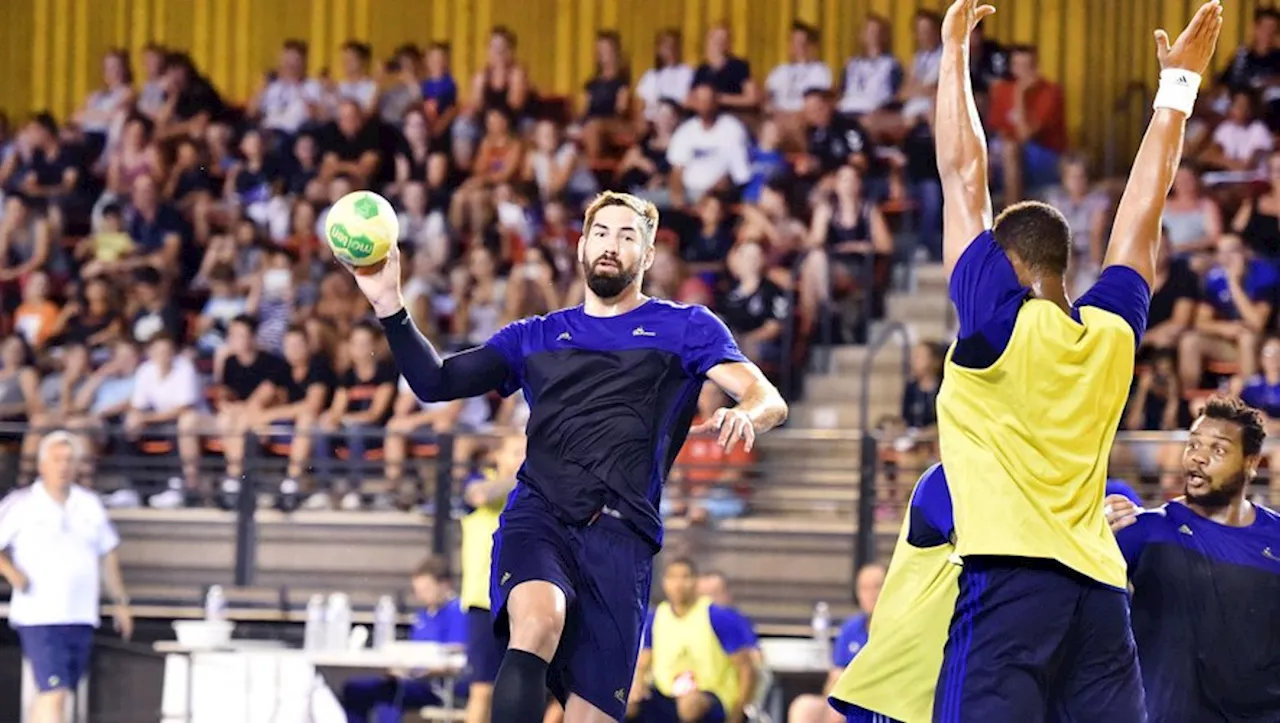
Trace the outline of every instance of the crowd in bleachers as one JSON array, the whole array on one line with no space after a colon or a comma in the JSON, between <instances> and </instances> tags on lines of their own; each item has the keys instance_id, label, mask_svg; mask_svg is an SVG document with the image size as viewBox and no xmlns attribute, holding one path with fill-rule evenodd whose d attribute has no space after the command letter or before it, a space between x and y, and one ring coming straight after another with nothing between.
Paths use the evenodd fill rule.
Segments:
<instances>
[{"instance_id":1,"label":"crowd in bleachers","mask_svg":"<svg viewBox=\"0 0 1280 723\"><path fill-rule=\"evenodd\" d=\"M364 42L346 42L338 75L310 76L307 44L288 40L256 93L241 106L228 102L183 51L148 45L136 78L128 52L112 51L103 58L101 84L71 119L39 114L0 133L0 307L0 421L42 429L65 425L86 432L100 449L128 448L175 459L169 488L153 494L126 487L112 497L113 504L193 505L237 490L249 440L283 462L280 502L314 507L413 506L424 496L409 463L434 450L434 435L519 425L526 410L518 398L423 405L399 382L369 308L321 239L327 205L354 188L376 188L394 201L400 214L406 300L423 331L445 349L480 343L507 321L578 303L583 296L575 249L581 207L601 188L627 189L654 201L664 213L657 258L646 280L650 294L713 306L768 374L797 374L811 344L862 340L868 321L882 315L892 267L941 256L941 194L933 157L932 102L941 50L939 16L923 10L915 18L915 49L905 65L889 49L889 21L868 17L857 54L835 69L815 59L819 30L796 23L785 64L763 70L732 54L728 26L711 28L700 59L683 59L678 29L653 39L653 66L633 78L620 45L648 41L602 31L595 39L596 70L576 98L547 95L532 84L511 31L493 28L485 67L472 78L452 77L448 44L399 47L380 68ZM1186 417L1185 401L1219 376L1280 418L1280 343L1267 343L1280 282L1280 196L1267 181L1280 175L1280 156L1271 156L1280 108L1277 14L1261 10L1252 35L1198 111L1165 221L1168 244L1157 283L1130 427L1171 429ZM1115 188L1089 179L1087 159L1068 148L1062 88L1039 74L1034 46L1001 46L978 28L973 39L973 82L990 136L997 199L1046 198L1062 209L1075 231L1074 287L1085 287L1101 261ZM682 474L669 511L697 516L740 515L747 501L739 478L714 471ZM922 351L902 423L927 435L938 376ZM387 483L371 495L360 483L372 470ZM212 451L226 466L211 476L200 461ZM22 431L10 426L5 438L21 445Z\"/></svg>"}]
</instances>

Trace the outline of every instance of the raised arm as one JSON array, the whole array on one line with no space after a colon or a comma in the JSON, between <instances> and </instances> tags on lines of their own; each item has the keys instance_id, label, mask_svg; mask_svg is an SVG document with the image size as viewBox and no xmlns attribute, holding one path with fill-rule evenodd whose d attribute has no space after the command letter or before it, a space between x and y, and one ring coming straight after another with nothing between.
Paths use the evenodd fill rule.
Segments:
<instances>
[{"instance_id":1,"label":"raised arm","mask_svg":"<svg viewBox=\"0 0 1280 723\"><path fill-rule=\"evenodd\" d=\"M1222 10L1219 0L1211 0L1203 5L1171 48L1166 32L1158 29L1155 34L1159 61L1162 68L1160 90L1156 97L1155 110L1138 153L1115 217L1104 266L1122 265L1132 268L1151 285L1154 279L1161 221L1167 196L1182 155L1185 127L1201 78L1214 54L1222 24Z\"/></svg>"},{"instance_id":2,"label":"raised arm","mask_svg":"<svg viewBox=\"0 0 1280 723\"><path fill-rule=\"evenodd\" d=\"M980 234L991 227L993 219L992 203L988 186L988 160L986 139L973 93L970 71L969 40L972 30L984 18L996 12L991 5L978 5L977 0L955 0L948 10L942 27L943 45L936 99L936 121L934 125L937 164L943 190L944 234L944 263L948 276L969 244Z\"/></svg>"},{"instance_id":3,"label":"raised arm","mask_svg":"<svg viewBox=\"0 0 1280 723\"><path fill-rule=\"evenodd\" d=\"M396 366L417 397L424 401L445 401L476 396L501 388L511 371L504 356L492 346L486 345L442 359L430 343L416 327L405 306L400 284L401 270L398 246L393 245L386 260L379 266L368 269L351 269L360 288L370 302L384 329Z\"/></svg>"}]
</instances>

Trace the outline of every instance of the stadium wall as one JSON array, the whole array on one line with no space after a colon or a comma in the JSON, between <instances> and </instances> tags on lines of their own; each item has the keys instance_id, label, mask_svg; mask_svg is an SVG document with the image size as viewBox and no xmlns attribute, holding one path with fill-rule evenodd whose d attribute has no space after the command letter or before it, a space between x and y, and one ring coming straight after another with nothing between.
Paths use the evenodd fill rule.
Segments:
<instances>
[{"instance_id":1,"label":"stadium wall","mask_svg":"<svg viewBox=\"0 0 1280 723\"><path fill-rule=\"evenodd\" d=\"M697 58L704 30L722 19L735 28L734 51L750 59L758 80L785 57L789 24L796 19L822 29L821 56L835 68L855 49L862 20L872 12L892 19L895 51L906 61L913 48L911 17L919 9L945 8L946 0L0 0L0 108L15 117L42 108L66 118L97 82L99 57L110 47L126 47L138 58L142 46L151 40L190 51L197 64L230 99L243 100L254 90L286 37L304 38L312 45L311 71L338 66L337 46L349 37L370 41L381 58L399 43L449 40L454 48L454 70L461 83L482 65L489 26L505 23L520 35L519 58L529 66L536 87L546 94L576 94L592 69L592 43L582 41L598 29L619 29L636 76L650 65L652 40L657 29L672 26L683 29L686 60ZM1151 30L1160 25L1175 33L1199 4L1198 0L997 0L992 35L1003 42L1031 42L1040 45L1046 75L1062 81L1067 89L1069 122L1075 140L1084 148L1099 149L1113 127L1125 153L1136 147L1142 113L1115 114L1116 99L1135 81L1154 88L1155 66ZM1232 0L1216 64L1222 68L1248 32L1251 15L1263 0Z\"/></svg>"}]
</instances>

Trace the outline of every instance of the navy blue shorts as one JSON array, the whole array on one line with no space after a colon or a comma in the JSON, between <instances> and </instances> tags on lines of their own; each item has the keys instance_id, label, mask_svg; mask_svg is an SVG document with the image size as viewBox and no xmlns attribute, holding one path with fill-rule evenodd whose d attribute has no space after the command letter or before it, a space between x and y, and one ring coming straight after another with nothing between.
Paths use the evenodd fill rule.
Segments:
<instances>
[{"instance_id":1,"label":"navy blue shorts","mask_svg":"<svg viewBox=\"0 0 1280 723\"><path fill-rule=\"evenodd\" d=\"M486 683L491 684L495 681L504 651L495 636L492 617L489 610L477 608L467 609L467 674L465 678L467 683Z\"/></svg>"},{"instance_id":2,"label":"navy blue shorts","mask_svg":"<svg viewBox=\"0 0 1280 723\"><path fill-rule=\"evenodd\" d=\"M651 689L649 696L643 701L637 723L681 723L678 713L675 699L666 697L655 689ZM706 714L700 719L698 723L726 723L726 713L719 699L708 691L701 694L709 699L711 706Z\"/></svg>"},{"instance_id":3,"label":"navy blue shorts","mask_svg":"<svg viewBox=\"0 0 1280 723\"><path fill-rule=\"evenodd\" d=\"M567 610L564 631L548 672L548 688L562 704L573 693L619 721L623 718L637 660L650 592L653 556L652 547L621 520L604 515L588 526L570 526L556 518L548 502L521 485L502 514L500 527L494 537L494 563L491 570L491 600L495 601L494 629L504 651L510 638L505 604L510 591L525 581L548 581L560 588L566 596Z\"/></svg>"},{"instance_id":4,"label":"navy blue shorts","mask_svg":"<svg viewBox=\"0 0 1280 723\"><path fill-rule=\"evenodd\" d=\"M1129 616L1128 593L1100 584L1053 561L1011 557L966 557L935 698L934 721L941 723L1008 721L1074 721L1130 723L1146 720L1144 697Z\"/></svg>"},{"instance_id":5,"label":"navy blue shorts","mask_svg":"<svg viewBox=\"0 0 1280 723\"><path fill-rule=\"evenodd\" d=\"M23 656L29 661L36 686L42 693L58 689L75 690L88 668L93 641L94 628L88 625L17 626L16 631L19 637Z\"/></svg>"},{"instance_id":6,"label":"navy blue shorts","mask_svg":"<svg viewBox=\"0 0 1280 723\"><path fill-rule=\"evenodd\" d=\"M899 721L883 714L876 713L864 708L831 698L827 701L835 710L845 716L846 723L900 723Z\"/></svg>"}]
</instances>

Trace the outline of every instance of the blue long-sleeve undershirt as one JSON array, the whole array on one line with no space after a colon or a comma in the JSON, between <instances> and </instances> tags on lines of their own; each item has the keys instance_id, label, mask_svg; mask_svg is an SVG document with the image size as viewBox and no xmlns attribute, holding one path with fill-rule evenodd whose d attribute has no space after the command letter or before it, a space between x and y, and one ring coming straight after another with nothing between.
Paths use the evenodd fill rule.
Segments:
<instances>
[{"instance_id":1,"label":"blue long-sleeve undershirt","mask_svg":"<svg viewBox=\"0 0 1280 723\"><path fill-rule=\"evenodd\" d=\"M426 402L445 401L475 397L500 388L510 372L507 362L498 351L487 345L482 345L442 359L430 343L417 328L406 309L402 309L389 317L380 319L398 370L418 398Z\"/></svg>"}]
</instances>

